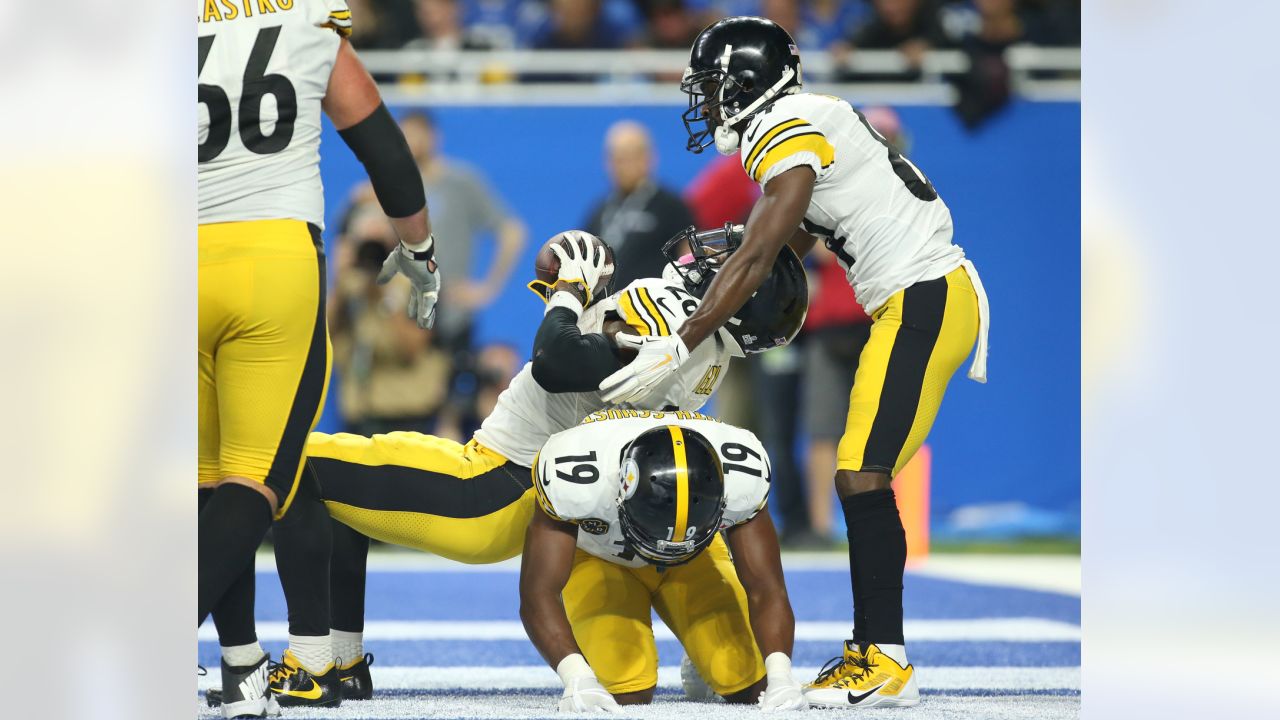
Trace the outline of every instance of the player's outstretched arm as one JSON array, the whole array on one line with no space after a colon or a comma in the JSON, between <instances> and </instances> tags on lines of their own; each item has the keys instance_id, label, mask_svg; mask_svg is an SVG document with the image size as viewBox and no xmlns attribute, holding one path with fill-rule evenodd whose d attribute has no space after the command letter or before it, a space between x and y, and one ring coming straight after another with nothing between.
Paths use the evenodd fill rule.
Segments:
<instances>
[{"instance_id":1,"label":"player's outstretched arm","mask_svg":"<svg viewBox=\"0 0 1280 720\"><path fill-rule=\"evenodd\" d=\"M746 592L752 630L765 661L767 686L760 699L761 708L769 710L803 709L808 707L800 686L793 676L790 657L793 649L795 623L783 576L778 538L766 505L750 520L727 531L726 538L733 557L734 566Z\"/></svg>"},{"instance_id":2,"label":"player's outstretched arm","mask_svg":"<svg viewBox=\"0 0 1280 720\"><path fill-rule=\"evenodd\" d=\"M622 336L638 353L634 361L606 378L600 385L605 401L612 403L638 402L669 376L675 374L694 348L715 332L746 303L768 276L781 249L795 237L811 198L816 177L814 170L806 165L786 170L767 183L748 220L742 244L729 258L717 273L698 307L675 334L659 337ZM806 243L801 242L796 246L804 248Z\"/></svg>"},{"instance_id":3,"label":"player's outstretched arm","mask_svg":"<svg viewBox=\"0 0 1280 720\"><path fill-rule=\"evenodd\" d=\"M578 648L561 599L561 594L571 574L575 552L577 532L576 526L551 517L539 507L535 510L527 532L521 566L520 587L520 616L530 640L563 681L566 688L558 706L562 711L581 712L597 709L613 712L620 712L618 704L599 682Z\"/></svg>"},{"instance_id":4,"label":"player's outstretched arm","mask_svg":"<svg viewBox=\"0 0 1280 720\"><path fill-rule=\"evenodd\" d=\"M366 169L378 201L394 228L401 246L389 255L377 282L385 283L398 272L404 274L414 287L409 304L409 314L423 329L433 326L440 279L434 257L434 240L431 231L422 179L402 132L382 102L376 86L346 38L341 41L322 106L343 139Z\"/></svg>"},{"instance_id":5,"label":"player's outstretched arm","mask_svg":"<svg viewBox=\"0 0 1280 720\"><path fill-rule=\"evenodd\" d=\"M678 333L685 346L691 350L711 335L739 310L766 279L782 247L792 240L810 202L816 177L813 169L807 166L798 166L780 174L765 185L762 195L753 208L746 224L742 245L733 253L717 273L697 309L684 323Z\"/></svg>"}]
</instances>

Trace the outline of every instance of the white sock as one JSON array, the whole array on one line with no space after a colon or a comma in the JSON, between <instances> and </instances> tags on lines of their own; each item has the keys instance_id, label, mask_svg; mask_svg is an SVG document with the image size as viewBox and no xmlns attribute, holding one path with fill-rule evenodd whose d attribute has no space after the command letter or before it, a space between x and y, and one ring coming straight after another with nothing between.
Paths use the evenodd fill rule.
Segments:
<instances>
[{"instance_id":1,"label":"white sock","mask_svg":"<svg viewBox=\"0 0 1280 720\"><path fill-rule=\"evenodd\" d=\"M303 668L314 674L322 674L333 661L333 653L330 636L328 634L320 636L302 636L289 634L289 651L296 657Z\"/></svg>"},{"instance_id":2,"label":"white sock","mask_svg":"<svg viewBox=\"0 0 1280 720\"><path fill-rule=\"evenodd\" d=\"M221 646L222 657L228 665L235 667L245 667L255 665L265 654L257 640L249 644L234 646Z\"/></svg>"},{"instance_id":3,"label":"white sock","mask_svg":"<svg viewBox=\"0 0 1280 720\"><path fill-rule=\"evenodd\" d=\"M362 642L363 632L350 632L333 629L331 632L333 657L338 660L343 667L348 667L363 657L364 653Z\"/></svg>"},{"instance_id":4,"label":"white sock","mask_svg":"<svg viewBox=\"0 0 1280 720\"><path fill-rule=\"evenodd\" d=\"M889 657L901 666L905 668L908 663L904 645L895 645L881 644L877 643L876 645L879 649L881 653Z\"/></svg>"}]
</instances>

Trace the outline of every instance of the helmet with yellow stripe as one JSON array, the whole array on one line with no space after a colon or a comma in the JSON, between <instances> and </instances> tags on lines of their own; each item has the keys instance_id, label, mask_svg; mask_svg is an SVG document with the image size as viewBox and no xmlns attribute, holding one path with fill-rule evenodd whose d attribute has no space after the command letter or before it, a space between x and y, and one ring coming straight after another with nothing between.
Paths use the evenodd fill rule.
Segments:
<instances>
[{"instance_id":1,"label":"helmet with yellow stripe","mask_svg":"<svg viewBox=\"0 0 1280 720\"><path fill-rule=\"evenodd\" d=\"M629 549L651 564L665 567L689 562L711 543L719 529L725 506L723 470L715 448L701 433L675 425L668 425L650 429L636 437L623 452L621 487L618 502L619 527Z\"/></svg>"}]
</instances>

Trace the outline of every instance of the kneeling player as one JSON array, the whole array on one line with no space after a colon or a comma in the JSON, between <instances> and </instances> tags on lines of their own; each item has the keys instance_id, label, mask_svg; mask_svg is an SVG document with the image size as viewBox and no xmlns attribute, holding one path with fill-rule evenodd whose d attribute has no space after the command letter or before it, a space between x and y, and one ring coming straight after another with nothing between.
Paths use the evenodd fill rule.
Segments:
<instances>
[{"instance_id":1,"label":"kneeling player","mask_svg":"<svg viewBox=\"0 0 1280 720\"><path fill-rule=\"evenodd\" d=\"M729 703L759 702L763 709L806 709L807 703L790 669L795 622L784 583L777 538L766 506L771 470L766 452L752 433L701 415L680 418L666 417L589 421L552 437L535 460L534 481L540 506L527 530L520 580L521 616L529 637L566 686L558 707L563 711L618 710L618 704L650 703L657 680L658 656L650 623L654 609L672 630L706 683Z\"/></svg>"}]
</instances>

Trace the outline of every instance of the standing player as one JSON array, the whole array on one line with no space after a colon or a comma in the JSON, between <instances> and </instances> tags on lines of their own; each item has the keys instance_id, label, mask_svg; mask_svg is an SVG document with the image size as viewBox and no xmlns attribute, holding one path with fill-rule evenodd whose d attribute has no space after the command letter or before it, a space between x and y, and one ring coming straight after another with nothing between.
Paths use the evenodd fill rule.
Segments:
<instances>
[{"instance_id":1,"label":"standing player","mask_svg":"<svg viewBox=\"0 0 1280 720\"><path fill-rule=\"evenodd\" d=\"M978 341L970 377L985 383L987 304L976 271L953 241L951 214L932 184L845 101L829 96L802 93L800 57L788 32L766 19L734 16L710 25L696 38L681 87L691 100L683 119L690 134L689 149L698 153L713 142L723 155L739 151L744 170L764 189L749 218L741 246L723 265L698 308L676 335L644 340L637 359L601 384L609 401L633 401L674 370L752 294L780 250L789 244L803 256L820 237L837 257L873 323L855 375L847 421L839 446L835 483L847 521L855 624L842 656L809 687L806 694L815 705L915 705L919 694L905 651L902 627L902 584L906 555L905 535L890 482L921 445L933 423L949 379Z\"/></svg>"},{"instance_id":2,"label":"standing player","mask_svg":"<svg viewBox=\"0 0 1280 720\"><path fill-rule=\"evenodd\" d=\"M312 529L327 559L328 521L316 493L298 492L304 445L323 404L330 364L324 309L326 275L320 235L323 213L318 151L322 108L368 171L382 208L392 218L402 246L387 259L381 282L402 271L414 286L409 311L423 328L431 326L439 286L423 189L406 143L347 39L352 17L343 0L278 0L274 3L197 2L198 40L199 496L199 623L213 611L223 649L224 716L260 716L274 709L275 699L267 693L269 666L252 630L253 554L273 519L289 518ZM298 643L310 649L299 662L315 679L334 675L326 627ZM292 685L279 694L281 704L338 702L325 683L312 680L304 687ZM312 601L328 607L327 593Z\"/></svg>"},{"instance_id":3,"label":"standing player","mask_svg":"<svg viewBox=\"0 0 1280 720\"><path fill-rule=\"evenodd\" d=\"M528 527L520 575L521 617L531 640L565 684L560 711L619 711L619 705L651 702L657 680L658 658L650 621L654 609L670 627L711 689L731 703L758 703L763 710L804 710L808 705L790 669L795 623L785 587L777 537L767 507L771 473L768 456L751 432L700 415L679 420L659 412L651 418L589 420L550 438L535 460L533 481L540 505Z\"/></svg>"}]
</instances>

